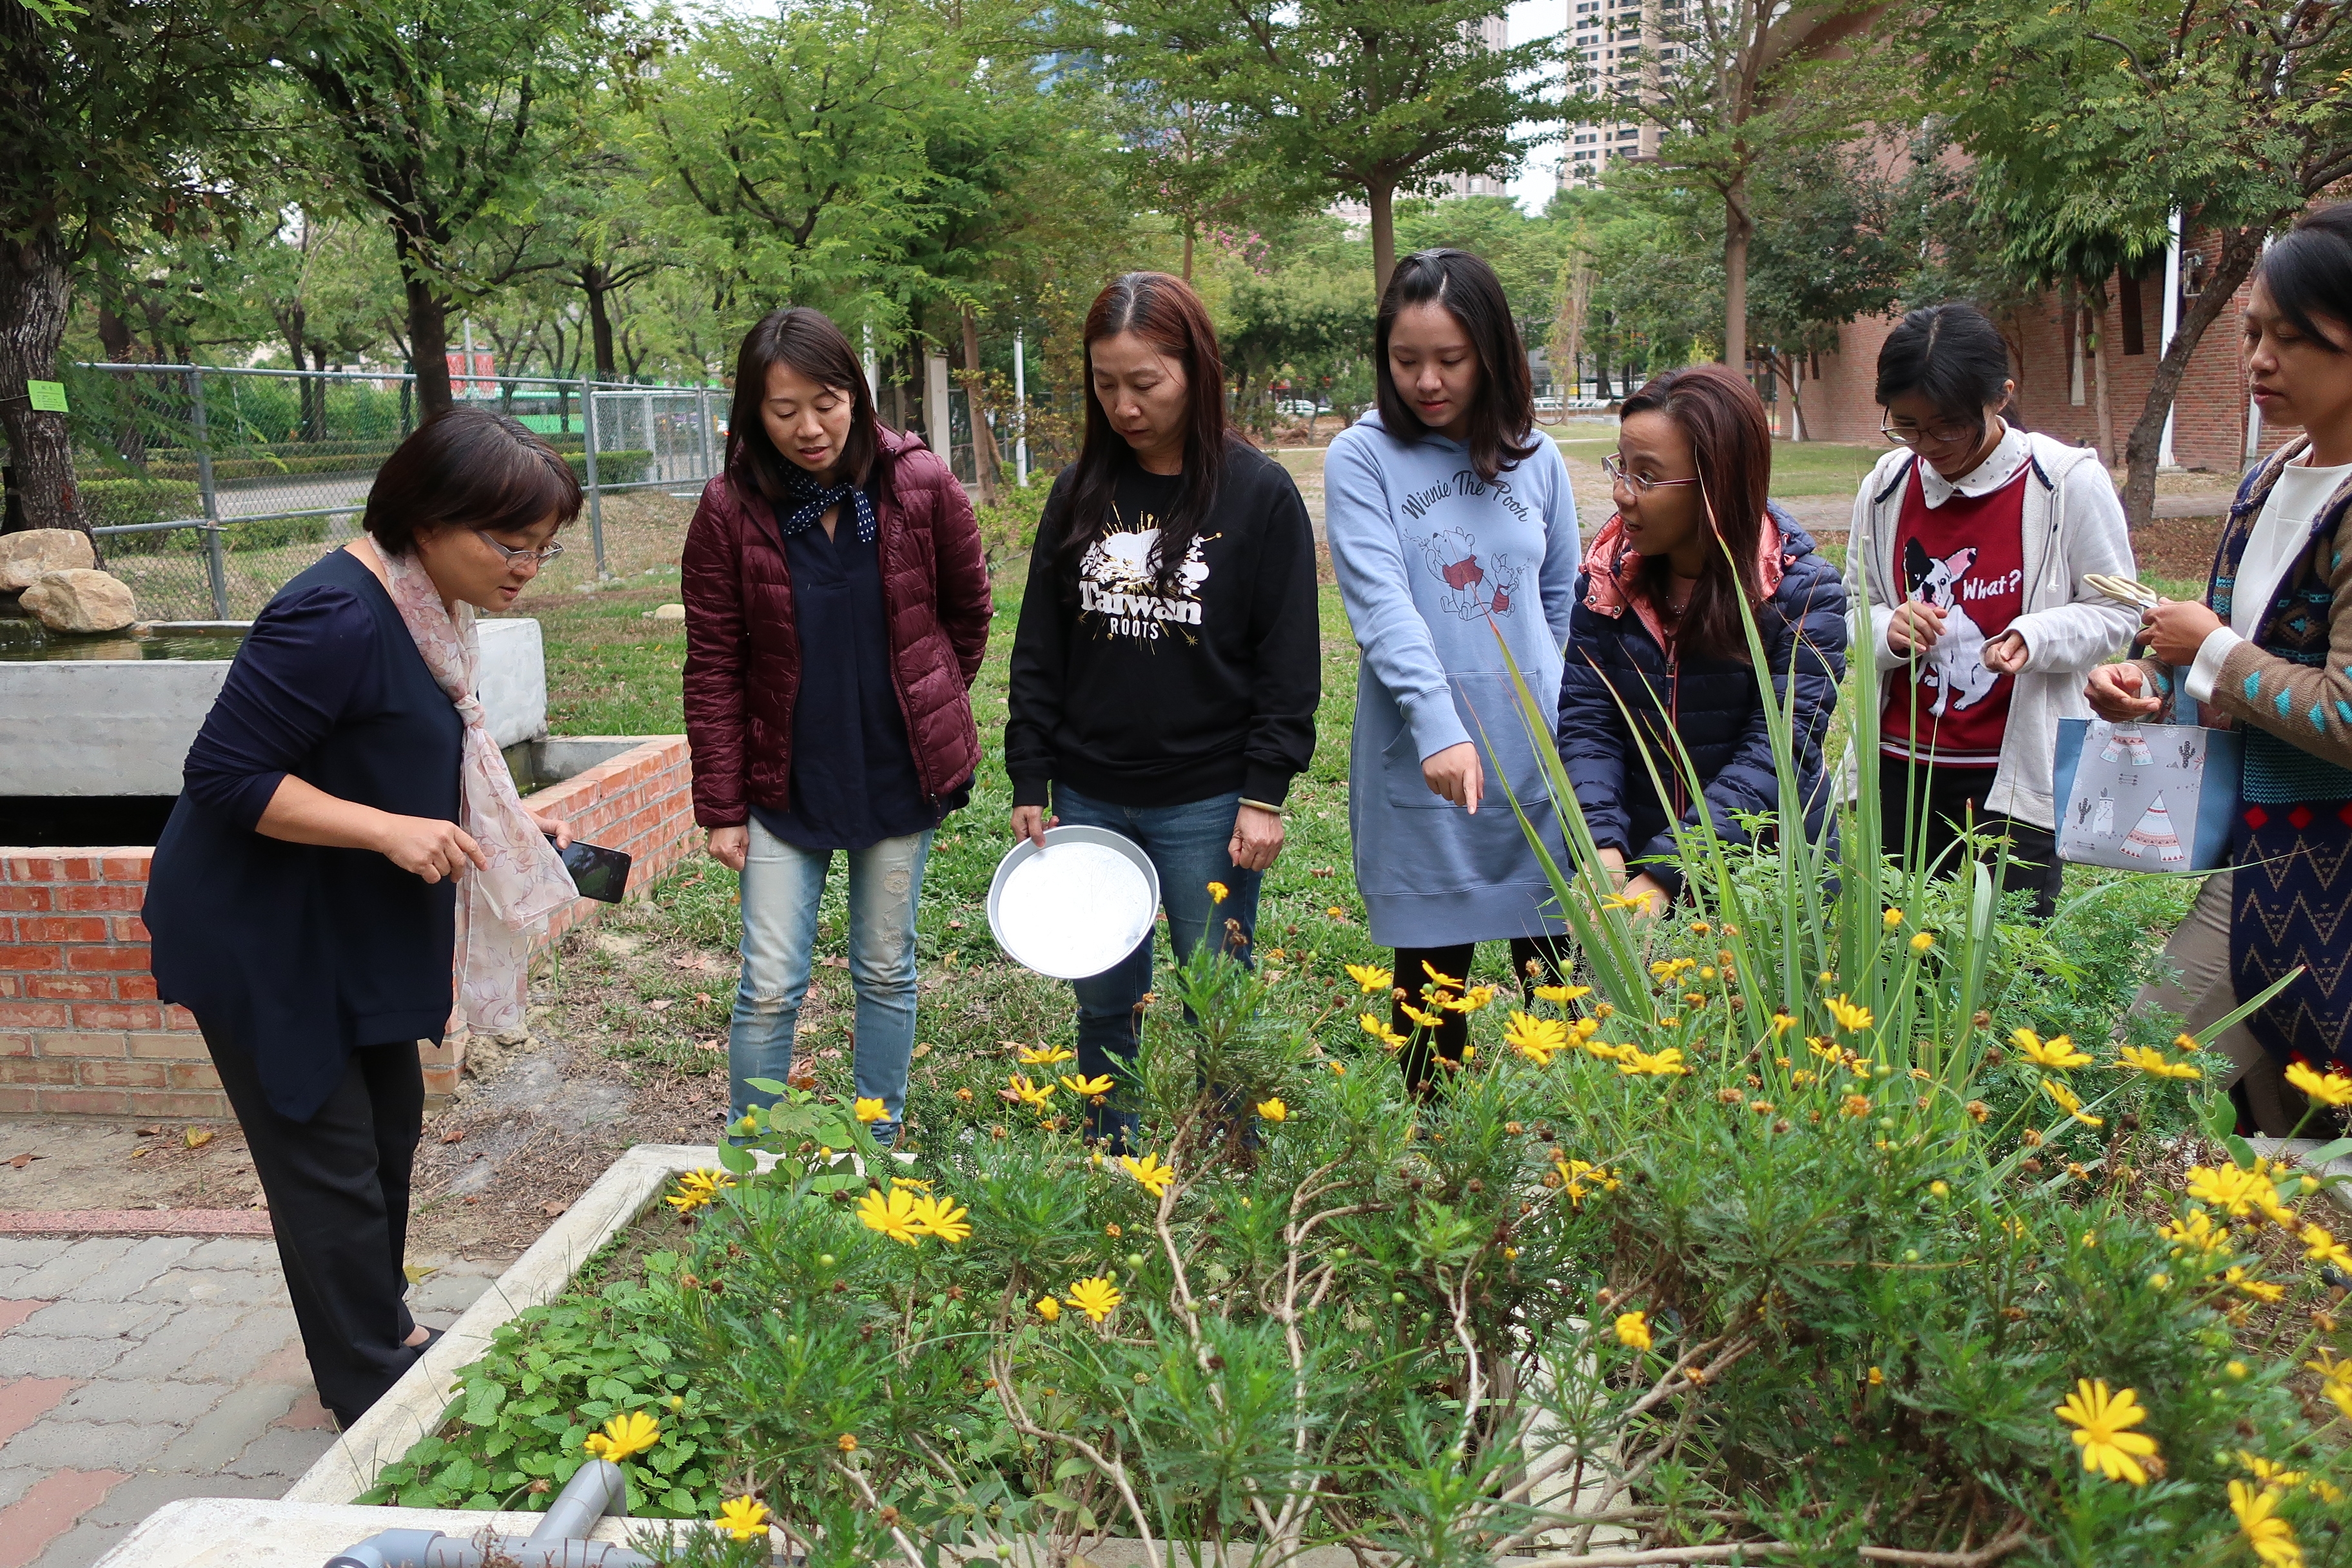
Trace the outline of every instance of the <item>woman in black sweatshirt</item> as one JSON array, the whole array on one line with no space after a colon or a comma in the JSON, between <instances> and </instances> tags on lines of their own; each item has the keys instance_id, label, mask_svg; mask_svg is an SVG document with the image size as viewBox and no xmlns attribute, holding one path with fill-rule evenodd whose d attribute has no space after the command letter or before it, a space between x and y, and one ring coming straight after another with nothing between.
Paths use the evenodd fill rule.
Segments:
<instances>
[{"instance_id":1,"label":"woman in black sweatshirt","mask_svg":"<svg viewBox=\"0 0 2352 1568\"><path fill-rule=\"evenodd\" d=\"M1057 480L1042 516L1012 657L1005 759L1013 792L1013 831L1041 842L1046 827L1065 824L1107 827L1140 845L1157 868L1174 952L1181 963L1213 923L1240 935L1227 945L1246 962L1262 874L1281 850L1286 787L1311 758L1319 684L1319 640L1311 524L1286 469L1225 432L1222 358L1203 305L1187 284L1163 273L1129 273L1097 297L1083 328L1089 395L1082 455ZM1128 1067L1137 1047L1139 1004L1152 984L1150 938L1108 972L1076 983L1078 1072L1088 1079ZM1130 1114L1095 1108L1087 1128L1123 1145Z\"/></svg>"}]
</instances>

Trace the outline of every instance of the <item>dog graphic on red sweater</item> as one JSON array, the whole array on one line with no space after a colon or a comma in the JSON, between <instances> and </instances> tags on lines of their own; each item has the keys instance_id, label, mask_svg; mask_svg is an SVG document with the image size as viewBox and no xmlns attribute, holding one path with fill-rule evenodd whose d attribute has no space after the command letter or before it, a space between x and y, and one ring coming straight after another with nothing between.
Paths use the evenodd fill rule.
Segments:
<instances>
[{"instance_id":1,"label":"dog graphic on red sweater","mask_svg":"<svg viewBox=\"0 0 2352 1568\"><path fill-rule=\"evenodd\" d=\"M1987 638L1961 604L1958 587L1979 554L1976 547L1964 547L1947 557L1936 558L1915 538L1906 541L1904 569L1908 598L1940 607L1945 616L1942 632L1931 648L1921 683L1937 693L1928 711L1933 716L1969 709L1990 694L1999 676L1985 667L1982 656Z\"/></svg>"}]
</instances>

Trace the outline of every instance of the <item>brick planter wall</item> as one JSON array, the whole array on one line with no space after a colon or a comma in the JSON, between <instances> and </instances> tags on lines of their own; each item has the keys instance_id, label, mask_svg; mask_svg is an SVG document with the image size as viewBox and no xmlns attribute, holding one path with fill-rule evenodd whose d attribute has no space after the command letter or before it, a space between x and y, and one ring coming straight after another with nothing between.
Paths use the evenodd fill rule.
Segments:
<instances>
[{"instance_id":1,"label":"brick planter wall","mask_svg":"<svg viewBox=\"0 0 2352 1568\"><path fill-rule=\"evenodd\" d=\"M82 1113L169 1119L226 1119L230 1113L194 1019L184 1009L160 1004L149 968L147 931L139 918L153 851L146 847L0 849L0 1112ZM688 750L684 737L656 737L532 795L533 806L565 816L578 837L633 854L632 893L683 859L693 841ZM446 1092L456 1085L462 1047L453 1044L424 1051L428 1089ZM596 917L603 905L583 899L551 919L542 947Z\"/></svg>"}]
</instances>

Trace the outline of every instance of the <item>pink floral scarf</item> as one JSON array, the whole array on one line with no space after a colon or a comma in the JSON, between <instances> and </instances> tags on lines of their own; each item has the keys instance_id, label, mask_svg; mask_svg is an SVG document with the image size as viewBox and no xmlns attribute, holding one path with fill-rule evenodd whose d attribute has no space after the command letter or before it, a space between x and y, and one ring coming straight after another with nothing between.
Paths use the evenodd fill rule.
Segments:
<instances>
[{"instance_id":1,"label":"pink floral scarf","mask_svg":"<svg viewBox=\"0 0 2352 1568\"><path fill-rule=\"evenodd\" d=\"M394 603L436 683L449 696L463 721L459 825L488 859L488 869L464 872L457 905L457 1007L468 1028L485 1032L510 1031L523 1024L530 942L549 916L579 896L556 851L525 811L505 760L489 733L478 697L479 649L474 608L460 602L453 617L424 566L413 554L392 556L379 550Z\"/></svg>"}]
</instances>

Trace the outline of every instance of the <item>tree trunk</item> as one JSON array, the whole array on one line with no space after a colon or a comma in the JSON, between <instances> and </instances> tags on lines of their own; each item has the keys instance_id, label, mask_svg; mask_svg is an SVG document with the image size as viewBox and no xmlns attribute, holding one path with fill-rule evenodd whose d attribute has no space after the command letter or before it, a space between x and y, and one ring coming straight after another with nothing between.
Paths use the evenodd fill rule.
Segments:
<instances>
[{"instance_id":1,"label":"tree trunk","mask_svg":"<svg viewBox=\"0 0 2352 1568\"><path fill-rule=\"evenodd\" d=\"M1194 263L1196 226L1192 215L1188 212L1183 221L1181 277L1188 285L1192 281Z\"/></svg>"},{"instance_id":2,"label":"tree trunk","mask_svg":"<svg viewBox=\"0 0 2352 1568\"><path fill-rule=\"evenodd\" d=\"M2123 498L2128 528L2137 529L2151 518L2163 427L2189 361L2205 332L2232 305L2235 293L2259 258L2266 224L2223 232L2222 244L2211 275L2203 290L2179 316L2172 341L2158 363L2147 399L2128 437L2126 479Z\"/></svg>"},{"instance_id":3,"label":"tree trunk","mask_svg":"<svg viewBox=\"0 0 2352 1568\"><path fill-rule=\"evenodd\" d=\"M978 477L981 504L992 507L999 502L1001 491L999 452L986 416L987 410L975 316L968 304L961 311L961 330L966 374L965 388L973 443L974 466Z\"/></svg>"},{"instance_id":4,"label":"tree trunk","mask_svg":"<svg viewBox=\"0 0 2352 1568\"><path fill-rule=\"evenodd\" d=\"M0 237L0 431L7 437L9 455L7 528L88 529L79 507L68 419L66 415L31 410L26 381L54 379L56 356L65 329L69 303L68 279L58 233L45 225L22 240Z\"/></svg>"},{"instance_id":5,"label":"tree trunk","mask_svg":"<svg viewBox=\"0 0 2352 1568\"><path fill-rule=\"evenodd\" d=\"M1798 442L1809 440L1801 403L1801 384L1802 359L1801 354L1781 354L1777 353L1771 356L1771 365L1778 377L1790 391L1791 412L1791 440Z\"/></svg>"},{"instance_id":6,"label":"tree trunk","mask_svg":"<svg viewBox=\"0 0 2352 1568\"><path fill-rule=\"evenodd\" d=\"M902 355L895 350L889 358L889 370L893 411L893 426L903 434L907 428L906 382Z\"/></svg>"},{"instance_id":7,"label":"tree trunk","mask_svg":"<svg viewBox=\"0 0 2352 1568\"><path fill-rule=\"evenodd\" d=\"M453 406L454 399L447 361L447 299L434 289L427 268L405 232L394 224L394 232L404 289L419 421L429 420Z\"/></svg>"},{"instance_id":8,"label":"tree trunk","mask_svg":"<svg viewBox=\"0 0 2352 1568\"><path fill-rule=\"evenodd\" d=\"M110 373L120 404L115 426L114 445L119 457L142 473L146 464L146 434L140 421L141 389L137 371ZM111 363L131 363L137 346L131 325L109 302L101 300L98 306L96 326L105 358Z\"/></svg>"},{"instance_id":9,"label":"tree trunk","mask_svg":"<svg viewBox=\"0 0 2352 1568\"><path fill-rule=\"evenodd\" d=\"M1746 197L1744 179L1736 183L1725 194L1726 233L1724 252L1726 275L1725 329L1722 362L1737 374L1745 374L1747 355L1746 329L1748 261L1754 225Z\"/></svg>"},{"instance_id":10,"label":"tree trunk","mask_svg":"<svg viewBox=\"0 0 2352 1568\"><path fill-rule=\"evenodd\" d=\"M579 282L585 296L593 336L596 378L608 381L614 378L615 360L614 332L607 304L610 273L601 264L591 262L581 265L578 275Z\"/></svg>"},{"instance_id":11,"label":"tree trunk","mask_svg":"<svg viewBox=\"0 0 2352 1568\"><path fill-rule=\"evenodd\" d=\"M2104 278L2088 289L2084 299L2086 325L2085 345L2092 361L2096 426L2100 438L2100 454L2103 466L2112 468L2116 457L2108 361L2104 343L2104 327L2108 296Z\"/></svg>"},{"instance_id":12,"label":"tree trunk","mask_svg":"<svg viewBox=\"0 0 2352 1568\"><path fill-rule=\"evenodd\" d=\"M1393 273L1396 260L1393 218L1393 183L1370 184L1367 191L1375 272L1375 300L1383 298ZM1386 366L1375 367L1376 374L1385 374Z\"/></svg>"}]
</instances>

